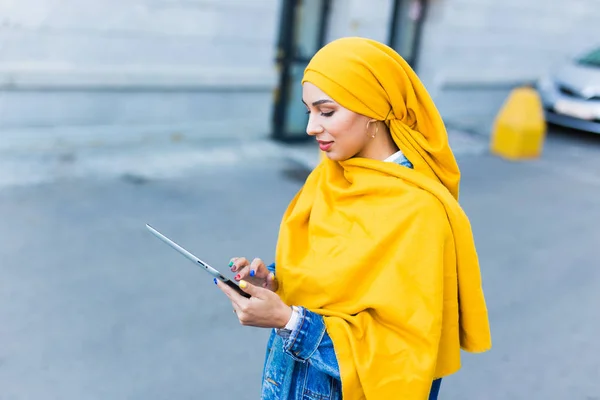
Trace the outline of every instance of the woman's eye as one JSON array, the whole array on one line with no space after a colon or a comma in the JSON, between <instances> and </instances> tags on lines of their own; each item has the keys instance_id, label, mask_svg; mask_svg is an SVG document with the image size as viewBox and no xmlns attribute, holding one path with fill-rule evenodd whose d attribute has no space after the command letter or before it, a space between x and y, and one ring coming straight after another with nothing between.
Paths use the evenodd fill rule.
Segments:
<instances>
[{"instance_id":1,"label":"woman's eye","mask_svg":"<svg viewBox=\"0 0 600 400\"><path fill-rule=\"evenodd\" d=\"M334 111L329 111L331 112L321 112L321 115L325 117L331 117L334 113ZM310 114L310 110L308 108L305 113L308 114Z\"/></svg>"}]
</instances>

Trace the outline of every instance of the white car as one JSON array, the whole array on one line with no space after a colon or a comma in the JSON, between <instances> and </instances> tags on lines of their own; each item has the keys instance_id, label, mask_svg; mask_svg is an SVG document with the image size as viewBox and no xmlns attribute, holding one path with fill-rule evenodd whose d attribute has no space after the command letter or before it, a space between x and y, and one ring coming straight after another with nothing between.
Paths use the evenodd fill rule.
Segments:
<instances>
[{"instance_id":1,"label":"white car","mask_svg":"<svg viewBox=\"0 0 600 400\"><path fill-rule=\"evenodd\" d=\"M541 98L545 112L546 121L553 124L600 134L600 48L596 48L575 58L570 62L562 66L548 76L540 79L536 86Z\"/></svg>"}]
</instances>

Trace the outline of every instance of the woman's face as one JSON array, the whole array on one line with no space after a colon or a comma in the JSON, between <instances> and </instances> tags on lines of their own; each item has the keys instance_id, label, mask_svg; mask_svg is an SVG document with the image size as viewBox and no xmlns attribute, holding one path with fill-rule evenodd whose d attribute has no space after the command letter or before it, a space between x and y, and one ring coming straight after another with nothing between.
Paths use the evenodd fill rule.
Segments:
<instances>
[{"instance_id":1,"label":"woman's face","mask_svg":"<svg viewBox=\"0 0 600 400\"><path fill-rule=\"evenodd\" d=\"M367 125L370 119L365 116L351 111L341 106L312 83L306 81L303 85L303 101L306 106L309 117L307 128L307 134L315 137L321 150L323 150L329 159L336 161L342 161L362 154L373 140L370 134L376 128L372 122L369 127L369 132L367 132Z\"/></svg>"}]
</instances>

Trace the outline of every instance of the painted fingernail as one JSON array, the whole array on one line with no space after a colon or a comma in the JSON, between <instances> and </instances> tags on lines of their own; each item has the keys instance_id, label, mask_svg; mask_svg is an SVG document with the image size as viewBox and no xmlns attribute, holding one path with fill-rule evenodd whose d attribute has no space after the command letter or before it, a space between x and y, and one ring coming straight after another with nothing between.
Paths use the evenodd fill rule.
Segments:
<instances>
[{"instance_id":1,"label":"painted fingernail","mask_svg":"<svg viewBox=\"0 0 600 400\"><path fill-rule=\"evenodd\" d=\"M247 286L247 282L243 280L241 280L239 284L240 288L245 289Z\"/></svg>"},{"instance_id":2,"label":"painted fingernail","mask_svg":"<svg viewBox=\"0 0 600 400\"><path fill-rule=\"evenodd\" d=\"M240 280L241 276L240 274L237 274L234 279L239 280Z\"/></svg>"},{"instance_id":3,"label":"painted fingernail","mask_svg":"<svg viewBox=\"0 0 600 400\"><path fill-rule=\"evenodd\" d=\"M215 277L213 280L215 285L216 283L217 285L217 280Z\"/></svg>"},{"instance_id":4,"label":"painted fingernail","mask_svg":"<svg viewBox=\"0 0 600 400\"><path fill-rule=\"evenodd\" d=\"M234 262L232 261L230 261L229 266L229 267L233 266Z\"/></svg>"},{"instance_id":5,"label":"painted fingernail","mask_svg":"<svg viewBox=\"0 0 600 400\"><path fill-rule=\"evenodd\" d=\"M274 273L270 272L272 273L269 273L269 278L270 280L274 280L275 278L275 277Z\"/></svg>"},{"instance_id":6,"label":"painted fingernail","mask_svg":"<svg viewBox=\"0 0 600 400\"><path fill-rule=\"evenodd\" d=\"M255 271L253 270L251 270L249 275L252 277L256 276L255 275Z\"/></svg>"}]
</instances>

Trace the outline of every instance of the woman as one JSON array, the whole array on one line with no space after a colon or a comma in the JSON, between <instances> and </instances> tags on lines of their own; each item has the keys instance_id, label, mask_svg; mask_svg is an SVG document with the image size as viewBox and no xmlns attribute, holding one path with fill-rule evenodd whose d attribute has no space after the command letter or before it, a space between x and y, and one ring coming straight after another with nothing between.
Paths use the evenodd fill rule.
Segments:
<instances>
[{"instance_id":1,"label":"woman","mask_svg":"<svg viewBox=\"0 0 600 400\"><path fill-rule=\"evenodd\" d=\"M343 38L325 45L308 64L303 80L303 100L310 115L306 133L315 138L325 156L309 177L284 214L280 227L275 264L267 267L259 260L233 259L230 265L243 289L253 297L247 300L219 282L219 287L227 294L242 325L273 328L265 361L262 390L262 399L436 399L441 378L460 369L460 349L481 353L492 346L477 257L469 222L458 203L460 174L441 118L419 78L396 52L379 42L362 38Z\"/></svg>"}]
</instances>

